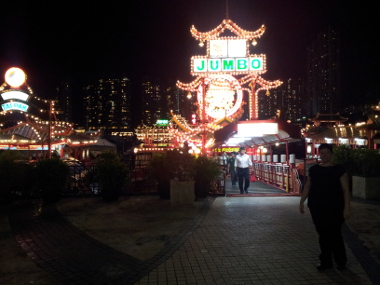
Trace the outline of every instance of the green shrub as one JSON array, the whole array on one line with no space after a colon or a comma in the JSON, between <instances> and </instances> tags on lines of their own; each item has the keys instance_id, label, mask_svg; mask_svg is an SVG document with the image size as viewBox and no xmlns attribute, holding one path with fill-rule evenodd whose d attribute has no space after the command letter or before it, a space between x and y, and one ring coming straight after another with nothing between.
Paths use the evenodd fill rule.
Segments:
<instances>
[{"instance_id":1,"label":"green shrub","mask_svg":"<svg viewBox=\"0 0 380 285\"><path fill-rule=\"evenodd\" d=\"M378 150L370 149L355 149L354 152L354 160L357 166L357 168L356 175L366 177L380 177L380 154Z\"/></svg>"},{"instance_id":2,"label":"green shrub","mask_svg":"<svg viewBox=\"0 0 380 285\"><path fill-rule=\"evenodd\" d=\"M59 201L61 197L62 193L66 186L67 181L69 174L69 167L61 159L53 157L55 158L44 159L37 162L36 166L35 171L37 182L36 181L37 187L40 191L41 197L45 203L55 203Z\"/></svg>"},{"instance_id":3,"label":"green shrub","mask_svg":"<svg viewBox=\"0 0 380 285\"><path fill-rule=\"evenodd\" d=\"M216 161L205 156L201 156L196 159L195 164L195 194L197 198L203 198L207 196L210 190L212 183L217 180L221 173L221 170L219 165Z\"/></svg>"},{"instance_id":4,"label":"green shrub","mask_svg":"<svg viewBox=\"0 0 380 285\"><path fill-rule=\"evenodd\" d=\"M360 148L358 149L353 149L347 145L342 145L334 147L333 162L341 164L351 176L353 175L357 176L368 177L380 177L380 154L378 150Z\"/></svg>"},{"instance_id":5,"label":"green shrub","mask_svg":"<svg viewBox=\"0 0 380 285\"><path fill-rule=\"evenodd\" d=\"M98 157L98 161L96 175L96 180L98 181L102 197L106 201L116 201L120 197L122 188L126 184L127 178L129 172L127 167L121 160L116 153L112 152L104 152Z\"/></svg>"},{"instance_id":6,"label":"green shrub","mask_svg":"<svg viewBox=\"0 0 380 285\"><path fill-rule=\"evenodd\" d=\"M187 153L182 153L176 150L171 150L164 153L154 155L151 161L148 166L148 176L150 180L157 182L157 191L161 198L166 199L170 199L170 180L187 181L194 180L195 176L195 158Z\"/></svg>"},{"instance_id":7,"label":"green shrub","mask_svg":"<svg viewBox=\"0 0 380 285\"><path fill-rule=\"evenodd\" d=\"M354 153L352 148L348 145L341 145L339 146L334 146L334 150L333 157L332 159L334 163L341 164L346 170L349 174L352 174L357 172L357 165L355 160L354 159Z\"/></svg>"},{"instance_id":8,"label":"green shrub","mask_svg":"<svg viewBox=\"0 0 380 285\"><path fill-rule=\"evenodd\" d=\"M23 193L24 189L29 185L25 183L25 176L27 176L26 169L22 165L25 158L20 152L12 150L8 150L0 152L0 204L6 205L11 203L15 195L19 195Z\"/></svg>"}]
</instances>

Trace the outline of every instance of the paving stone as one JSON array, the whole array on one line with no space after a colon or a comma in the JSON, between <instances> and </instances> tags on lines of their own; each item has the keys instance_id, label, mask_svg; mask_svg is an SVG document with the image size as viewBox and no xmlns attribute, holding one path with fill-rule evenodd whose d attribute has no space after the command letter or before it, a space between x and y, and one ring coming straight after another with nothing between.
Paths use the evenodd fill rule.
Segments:
<instances>
[{"instance_id":1,"label":"paving stone","mask_svg":"<svg viewBox=\"0 0 380 285\"><path fill-rule=\"evenodd\" d=\"M184 284L376 284L380 284L380 266L370 255L357 238L346 226L343 230L348 258L347 270L341 272L334 269L318 272L315 267L318 262L319 249L317 236L309 214L300 215L298 211L299 196L281 196L281 190L259 182L251 184L250 194L233 197L215 197L205 200L205 204L200 213L191 225L154 258L144 262L120 252L95 240L75 227L62 217L54 207L44 209L44 215L34 216L36 205L26 203L13 206L9 219L16 239L31 258L63 284ZM227 193L236 192L227 181ZM261 192L263 196L254 196Z\"/></svg>"}]
</instances>

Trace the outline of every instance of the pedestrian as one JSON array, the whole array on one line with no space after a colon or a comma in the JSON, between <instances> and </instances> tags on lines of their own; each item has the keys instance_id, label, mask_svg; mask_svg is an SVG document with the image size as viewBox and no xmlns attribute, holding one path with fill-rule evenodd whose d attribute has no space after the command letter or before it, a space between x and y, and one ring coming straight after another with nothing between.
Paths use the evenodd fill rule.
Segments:
<instances>
[{"instance_id":1,"label":"pedestrian","mask_svg":"<svg viewBox=\"0 0 380 285\"><path fill-rule=\"evenodd\" d=\"M227 175L227 171L228 171L227 167L228 159L225 151L223 151L219 156L219 164L223 170L223 173L224 171L225 175Z\"/></svg>"},{"instance_id":2,"label":"pedestrian","mask_svg":"<svg viewBox=\"0 0 380 285\"><path fill-rule=\"evenodd\" d=\"M320 163L315 165L310 168L305 186L301 197L299 209L300 213L305 214L304 203L307 198L307 205L310 211L312 219L319 237L319 243L321 252L319 256L320 264L316 266L318 270L325 270L333 267L333 260L336 262L338 270L344 270L346 267L347 258L343 239L341 229L345 219L349 218L350 214L350 203L349 176L342 166L331 161L333 154L333 145L324 143L319 146Z\"/></svg>"},{"instance_id":3,"label":"pedestrian","mask_svg":"<svg viewBox=\"0 0 380 285\"><path fill-rule=\"evenodd\" d=\"M235 169L235 165L236 153L234 152L232 152L229 158L228 163L228 167L231 178L232 186L234 187L236 186L237 178L236 172Z\"/></svg>"},{"instance_id":4,"label":"pedestrian","mask_svg":"<svg viewBox=\"0 0 380 285\"><path fill-rule=\"evenodd\" d=\"M248 190L250 183L250 170L252 167L252 162L250 156L245 153L245 149L246 148L242 147L239 150L239 154L236 156L235 161L235 170L238 178L238 182L240 193L241 194L245 193L244 192L248 194Z\"/></svg>"}]
</instances>

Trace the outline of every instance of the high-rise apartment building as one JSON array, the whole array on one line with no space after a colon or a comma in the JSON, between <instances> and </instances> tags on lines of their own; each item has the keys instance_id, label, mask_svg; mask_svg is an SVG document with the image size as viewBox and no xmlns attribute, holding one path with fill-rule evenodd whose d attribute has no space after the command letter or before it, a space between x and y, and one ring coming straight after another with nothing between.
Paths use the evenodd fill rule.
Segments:
<instances>
[{"instance_id":1,"label":"high-rise apartment building","mask_svg":"<svg viewBox=\"0 0 380 285\"><path fill-rule=\"evenodd\" d=\"M126 77L121 76L121 77L114 76L112 77L104 77L100 79L94 80L84 88L85 97L86 121L86 129L91 130L99 129L113 131L125 131L131 128L131 85L130 80Z\"/></svg>"},{"instance_id":2,"label":"high-rise apartment building","mask_svg":"<svg viewBox=\"0 0 380 285\"><path fill-rule=\"evenodd\" d=\"M307 103L305 83L304 79L298 78L294 79L290 78L284 84L278 88L278 92L281 92L281 101L279 110L281 111L281 117L287 121L296 122L301 120L308 115L307 110Z\"/></svg>"},{"instance_id":3,"label":"high-rise apartment building","mask_svg":"<svg viewBox=\"0 0 380 285\"><path fill-rule=\"evenodd\" d=\"M269 119L277 116L284 120L294 122L300 121L303 117L307 116L307 112L306 103L307 102L305 86L305 81L300 78L294 79L290 78L277 88L266 92L261 92L259 95L259 119Z\"/></svg>"},{"instance_id":4,"label":"high-rise apartment building","mask_svg":"<svg viewBox=\"0 0 380 285\"><path fill-rule=\"evenodd\" d=\"M278 109L280 105L279 103L281 99L279 97L280 94L277 89L276 89L265 92L266 91L263 91L259 92L258 97L258 117L260 120L264 120L273 118L277 113ZM248 114L248 111L246 107L245 112L245 113L242 118L246 118Z\"/></svg>"},{"instance_id":5,"label":"high-rise apartment building","mask_svg":"<svg viewBox=\"0 0 380 285\"><path fill-rule=\"evenodd\" d=\"M155 82L146 80L141 84L141 123L152 127L158 119L170 119L171 117L170 111L172 110L175 114L179 114L189 120L194 109L193 105L195 98L195 94L191 94L191 98L188 98L186 92L176 87L175 82L169 82L164 83L157 79Z\"/></svg>"},{"instance_id":6,"label":"high-rise apartment building","mask_svg":"<svg viewBox=\"0 0 380 285\"><path fill-rule=\"evenodd\" d=\"M150 81L144 81L141 86L141 122L147 125L154 125L157 120L162 118L163 104L164 106L166 102L161 90L161 86Z\"/></svg>"},{"instance_id":7,"label":"high-rise apartment building","mask_svg":"<svg viewBox=\"0 0 380 285\"><path fill-rule=\"evenodd\" d=\"M196 105L197 100L197 96L196 92L190 92L182 90L177 87L176 86L173 90L173 94L170 107L172 111L173 110L175 114L180 114L183 118L189 122L191 121L193 116L195 115L199 121L198 115L196 115L197 112L198 108Z\"/></svg>"},{"instance_id":8,"label":"high-rise apartment building","mask_svg":"<svg viewBox=\"0 0 380 285\"><path fill-rule=\"evenodd\" d=\"M340 69L340 43L338 33L330 27L325 31L320 33L315 41L308 47L307 52L308 57L307 62L307 92L310 104L309 109L309 116L313 116L317 113L326 113L331 114L339 112L341 107Z\"/></svg>"},{"instance_id":9,"label":"high-rise apartment building","mask_svg":"<svg viewBox=\"0 0 380 285\"><path fill-rule=\"evenodd\" d=\"M60 112L57 115L57 119L61 121L70 122L74 121L73 120L72 111L72 91L70 87L68 82L64 81L62 81L57 88L57 92L56 99L55 110Z\"/></svg>"}]
</instances>

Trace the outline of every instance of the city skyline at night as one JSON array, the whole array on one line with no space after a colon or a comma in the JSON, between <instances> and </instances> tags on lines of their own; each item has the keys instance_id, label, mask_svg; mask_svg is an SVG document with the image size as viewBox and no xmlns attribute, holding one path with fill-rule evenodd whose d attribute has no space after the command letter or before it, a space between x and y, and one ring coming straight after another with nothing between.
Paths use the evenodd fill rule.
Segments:
<instances>
[{"instance_id":1,"label":"city skyline at night","mask_svg":"<svg viewBox=\"0 0 380 285\"><path fill-rule=\"evenodd\" d=\"M267 70L266 77L270 80L284 80L306 76L307 47L311 45L319 33L331 26L340 33L342 92L346 102L358 103L363 93L376 87L376 67L379 60L375 35L379 28L371 4L353 5L344 1L282 1L280 6L277 1L250 1L246 0L226 1L200 1L170 1L146 1L139 3L122 3L114 1L105 3L86 5L53 4L43 1L35 3L27 1L2 3L3 19L0 48L0 70L4 73L9 67L16 66L24 69L28 75L28 83L41 96L47 98L55 96L55 89L62 80L69 79L74 82L86 76L115 73L122 73L131 79L132 84L142 81L144 77L154 78L159 77L176 81L190 81L190 56L205 54L205 48L199 47L198 42L192 38L189 30L193 24L199 31L207 31L217 26L227 16L244 29L252 30L264 24L267 28L265 35L252 50L256 53L265 53L267 58Z\"/></svg>"}]
</instances>

